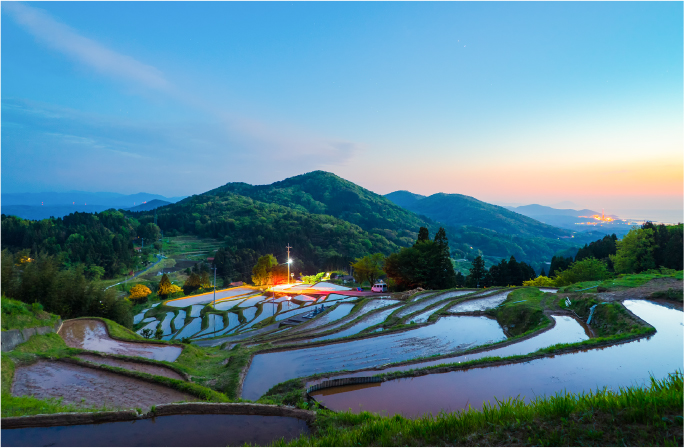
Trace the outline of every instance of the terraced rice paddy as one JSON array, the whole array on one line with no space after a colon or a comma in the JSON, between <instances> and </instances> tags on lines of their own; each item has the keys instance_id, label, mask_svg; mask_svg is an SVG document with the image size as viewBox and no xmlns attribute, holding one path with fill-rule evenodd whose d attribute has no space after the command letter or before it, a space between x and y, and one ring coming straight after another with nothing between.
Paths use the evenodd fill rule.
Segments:
<instances>
[{"instance_id":1,"label":"terraced rice paddy","mask_svg":"<svg viewBox=\"0 0 684 448\"><path fill-rule=\"evenodd\" d=\"M325 380L343 378L369 376L412 369L419 369L438 365L458 363L475 360L480 358L497 356L502 357L528 354L540 349L557 344L579 342L589 339L588 331L583 323L578 322L576 318L564 315L552 316L555 324L552 328L530 338L514 342L508 345L465 355L446 357L428 361L416 362L396 366L356 372L352 374L345 374L335 375L312 381L307 385L311 385Z\"/></svg>"},{"instance_id":2,"label":"terraced rice paddy","mask_svg":"<svg viewBox=\"0 0 684 448\"><path fill-rule=\"evenodd\" d=\"M397 313L397 317L404 317L408 315L422 310L430 306L447 299L457 297L463 295L469 294L474 291L448 291L437 295L423 300L415 301L410 305L403 308Z\"/></svg>"},{"instance_id":3,"label":"terraced rice paddy","mask_svg":"<svg viewBox=\"0 0 684 448\"><path fill-rule=\"evenodd\" d=\"M497 306L504 302L511 291L506 291L501 293L481 298L464 301L450 308L449 312L455 313L464 312L483 311Z\"/></svg>"},{"instance_id":4,"label":"terraced rice paddy","mask_svg":"<svg viewBox=\"0 0 684 448\"><path fill-rule=\"evenodd\" d=\"M104 323L94 319L77 319L64 322L59 334L68 346L106 353L143 357L163 361L175 361L181 352L181 348L176 346L121 341L110 338Z\"/></svg>"},{"instance_id":5,"label":"terraced rice paddy","mask_svg":"<svg viewBox=\"0 0 684 448\"><path fill-rule=\"evenodd\" d=\"M165 302L165 305L180 308L184 308L191 305L204 304L211 303L215 298L218 303L219 300L232 298L248 294L253 294L256 290L249 288L232 288L216 292L214 296L214 292L172 300Z\"/></svg>"},{"instance_id":6,"label":"terraced rice paddy","mask_svg":"<svg viewBox=\"0 0 684 448\"><path fill-rule=\"evenodd\" d=\"M354 370L378 366L383 364L470 348L475 346L502 340L506 338L502 330L496 321L482 316L448 316L440 319L434 324L397 333L379 335L374 337L335 344L293 350L260 354L254 357L243 386L243 398L256 400L275 384L297 377L339 370ZM278 366L277 370L268 366Z\"/></svg>"},{"instance_id":7,"label":"terraced rice paddy","mask_svg":"<svg viewBox=\"0 0 684 448\"><path fill-rule=\"evenodd\" d=\"M684 359L684 337L681 310L667 308L648 301L625 300L624 304L629 310L655 327L657 331L653 336L612 346L580 351L537 359L529 362L508 364L494 367L480 367L383 382L377 387L359 389L348 385L344 390L326 389L316 396L325 406L335 410L369 411L386 413L390 415L399 413L412 418L428 412L453 411L463 409L469 405L478 408L485 402L495 403L495 399L519 396L528 401L536 396L553 394L560 391L581 392L606 387L616 390L620 387L648 384L651 374L657 378L661 378L676 370L681 370ZM549 342L529 339L527 349L522 345L503 348L497 353L526 351Z\"/></svg>"},{"instance_id":8,"label":"terraced rice paddy","mask_svg":"<svg viewBox=\"0 0 684 448\"><path fill-rule=\"evenodd\" d=\"M17 367L11 393L16 396L29 395L40 399L53 398L62 398L64 403L80 406L93 406L100 407L104 405L114 408L124 408L147 407L159 404L183 401L195 401L195 397L168 387L104 371L62 362L39 361L30 365Z\"/></svg>"},{"instance_id":9,"label":"terraced rice paddy","mask_svg":"<svg viewBox=\"0 0 684 448\"><path fill-rule=\"evenodd\" d=\"M238 446L251 445L264 446L282 437L287 441L309 432L307 425L303 420L289 417L250 415L235 415L190 414L155 417L151 419L84 425L11 429L2 429L2 441L4 446L93 446L96 440L98 446L156 446L161 447L216 446ZM187 428L202 428L202 431L192 431Z\"/></svg>"}]
</instances>

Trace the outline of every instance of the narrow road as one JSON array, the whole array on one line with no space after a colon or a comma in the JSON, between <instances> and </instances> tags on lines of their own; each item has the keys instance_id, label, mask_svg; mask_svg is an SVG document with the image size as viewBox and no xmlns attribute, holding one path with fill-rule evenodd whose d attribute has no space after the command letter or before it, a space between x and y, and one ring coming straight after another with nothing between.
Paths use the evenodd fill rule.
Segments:
<instances>
[{"instance_id":1,"label":"narrow road","mask_svg":"<svg viewBox=\"0 0 684 448\"><path fill-rule=\"evenodd\" d=\"M104 289L106 290L114 286L120 285L121 284L125 282L129 279L132 279L137 277L143 273L153 268L160 263L163 259L161 256L157 255L157 261L152 265L140 271L139 271L129 278L126 278L125 280L109 286Z\"/></svg>"}]
</instances>

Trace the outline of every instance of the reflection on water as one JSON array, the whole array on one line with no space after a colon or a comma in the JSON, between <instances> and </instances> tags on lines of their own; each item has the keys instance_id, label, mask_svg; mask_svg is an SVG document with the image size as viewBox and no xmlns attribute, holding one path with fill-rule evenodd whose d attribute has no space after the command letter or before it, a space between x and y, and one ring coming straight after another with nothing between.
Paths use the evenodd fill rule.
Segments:
<instances>
[{"instance_id":1,"label":"reflection on water","mask_svg":"<svg viewBox=\"0 0 684 448\"><path fill-rule=\"evenodd\" d=\"M486 357L492 357L497 356L502 357L529 354L542 348L557 344L579 342L590 338L584 323L580 323L572 317L562 315L550 317L556 321L554 327L534 337L502 347L467 355L461 355L393 367L358 372L351 374L336 375L312 381L306 385L315 384L325 380L350 377L380 375L378 374L428 367L443 364L470 361Z\"/></svg>"},{"instance_id":2,"label":"reflection on water","mask_svg":"<svg viewBox=\"0 0 684 448\"><path fill-rule=\"evenodd\" d=\"M259 445L267 445L280 437L290 440L308 432L307 423L296 418L252 415L218 415L210 414L196 415L191 414L165 416L142 420L86 425L9 429L2 429L2 446L143 446L166 447L199 446L242 446L246 444Z\"/></svg>"},{"instance_id":3,"label":"reflection on water","mask_svg":"<svg viewBox=\"0 0 684 448\"><path fill-rule=\"evenodd\" d=\"M496 321L483 316L448 316L440 319L434 324L403 332L323 346L294 350L261 354L255 356L245 379L243 389L243 398L256 400L275 384L297 377L338 370L356 370L419 357L451 352L505 339L505 335Z\"/></svg>"},{"instance_id":4,"label":"reflection on water","mask_svg":"<svg viewBox=\"0 0 684 448\"><path fill-rule=\"evenodd\" d=\"M678 369L682 369L683 359L683 314L680 310L669 309L650 302L628 300L623 303L629 310L655 327L658 331L654 336L610 347L596 348L515 364L471 369L389 381L377 388L335 393L331 388L326 396L314 394L325 406L335 410L343 410L383 412L390 414L400 413L409 417L419 416L427 412L453 411L463 409L470 405L478 409L485 400L495 404L495 398L502 399L519 396L529 400L540 395L552 395L558 391L583 392L604 387L613 388L648 384L650 372L657 378L662 378ZM499 349L498 354L505 354L505 349Z\"/></svg>"},{"instance_id":5,"label":"reflection on water","mask_svg":"<svg viewBox=\"0 0 684 448\"><path fill-rule=\"evenodd\" d=\"M455 313L462 312L483 311L497 306L504 302L510 293L509 291L497 294L483 298L464 301L450 308L449 311Z\"/></svg>"},{"instance_id":6,"label":"reflection on water","mask_svg":"<svg viewBox=\"0 0 684 448\"><path fill-rule=\"evenodd\" d=\"M64 322L59 334L68 346L107 353L144 357L157 360L174 362L182 351L181 347L162 345L121 341L110 338L103 322L96 320L80 319L82 320L73 320Z\"/></svg>"}]
</instances>

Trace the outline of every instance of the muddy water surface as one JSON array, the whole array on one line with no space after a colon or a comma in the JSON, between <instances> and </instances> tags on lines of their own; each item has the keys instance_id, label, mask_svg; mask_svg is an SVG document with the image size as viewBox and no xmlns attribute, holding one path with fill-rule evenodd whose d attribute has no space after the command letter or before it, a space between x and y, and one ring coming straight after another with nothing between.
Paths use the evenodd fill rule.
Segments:
<instances>
[{"instance_id":1,"label":"muddy water surface","mask_svg":"<svg viewBox=\"0 0 684 448\"><path fill-rule=\"evenodd\" d=\"M198 398L164 386L104 371L66 363L47 361L39 361L30 365L17 367L11 393L16 396L27 395L42 399L49 398L63 398L63 403L88 406L122 408L149 407L153 405L183 401L200 401Z\"/></svg>"},{"instance_id":2,"label":"muddy water surface","mask_svg":"<svg viewBox=\"0 0 684 448\"><path fill-rule=\"evenodd\" d=\"M428 412L453 411L463 409L469 405L479 409L484 401L495 403L495 398L502 399L519 396L528 401L536 396L553 394L563 391L578 393L605 387L615 390L620 387L648 384L650 372L657 378L662 378L678 369L682 369L684 348L683 315L681 311L666 308L650 302L628 300L623 303L631 311L655 327L658 331L654 336L618 345L584 350L526 362L499 366L478 368L390 381L381 383L382 387L337 393L332 389L327 390L326 395L316 395L325 406L335 410L371 411L392 414L399 413L409 417L415 417Z\"/></svg>"},{"instance_id":3,"label":"muddy water surface","mask_svg":"<svg viewBox=\"0 0 684 448\"><path fill-rule=\"evenodd\" d=\"M113 339L108 335L105 324L97 320L82 319L65 321L59 333L68 346L106 353L145 357L157 360L174 362L182 352L181 347L162 345L121 341Z\"/></svg>"},{"instance_id":4,"label":"muddy water surface","mask_svg":"<svg viewBox=\"0 0 684 448\"><path fill-rule=\"evenodd\" d=\"M207 446L242 446L246 444L264 446L282 437L287 441L309 432L305 422L296 418L252 415L214 415L210 414L196 415L190 414L157 417L153 419L85 425L13 429L2 429L2 446L147 446L160 447Z\"/></svg>"},{"instance_id":5,"label":"muddy water surface","mask_svg":"<svg viewBox=\"0 0 684 448\"><path fill-rule=\"evenodd\" d=\"M245 379L243 387L243 398L256 400L275 384L297 377L338 370L355 370L425 356L454 351L505 339L505 335L496 321L482 316L449 316L439 319L436 323L407 331L341 343L302 349L261 354L255 356Z\"/></svg>"},{"instance_id":6,"label":"muddy water surface","mask_svg":"<svg viewBox=\"0 0 684 448\"><path fill-rule=\"evenodd\" d=\"M139 363L126 360L99 356L95 355L84 354L76 356L83 360L97 364L102 364L110 366L123 368L129 370L137 371L179 380L186 380L183 376L177 372L169 368L162 366L143 363Z\"/></svg>"}]
</instances>

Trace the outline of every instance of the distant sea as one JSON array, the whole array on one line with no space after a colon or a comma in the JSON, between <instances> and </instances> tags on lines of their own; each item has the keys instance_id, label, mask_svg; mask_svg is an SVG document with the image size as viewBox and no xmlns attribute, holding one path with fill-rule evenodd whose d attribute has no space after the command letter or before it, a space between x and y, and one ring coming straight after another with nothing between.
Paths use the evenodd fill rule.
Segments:
<instances>
[{"instance_id":1,"label":"distant sea","mask_svg":"<svg viewBox=\"0 0 684 448\"><path fill-rule=\"evenodd\" d=\"M649 221L671 223L680 223L684 222L684 210L654 210L632 209L627 209L623 210L610 210L622 219L626 219L642 221Z\"/></svg>"}]
</instances>

